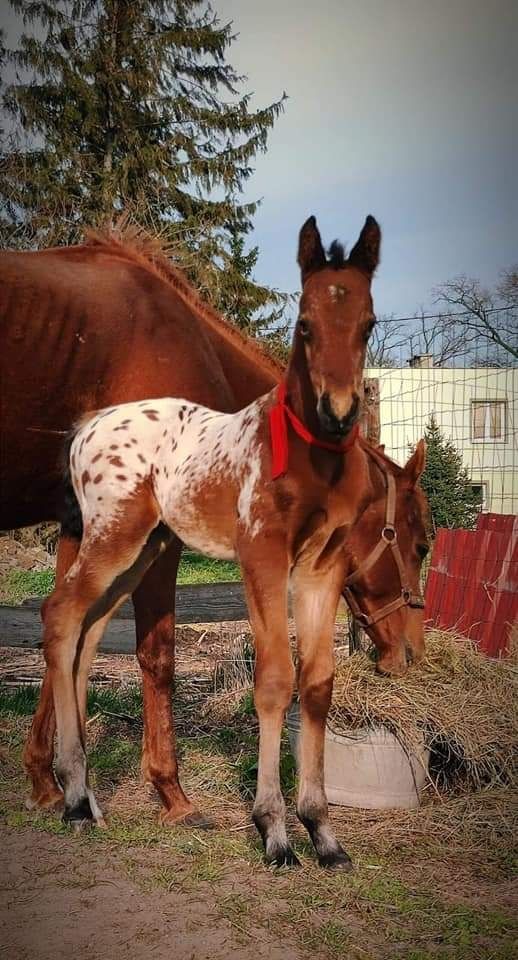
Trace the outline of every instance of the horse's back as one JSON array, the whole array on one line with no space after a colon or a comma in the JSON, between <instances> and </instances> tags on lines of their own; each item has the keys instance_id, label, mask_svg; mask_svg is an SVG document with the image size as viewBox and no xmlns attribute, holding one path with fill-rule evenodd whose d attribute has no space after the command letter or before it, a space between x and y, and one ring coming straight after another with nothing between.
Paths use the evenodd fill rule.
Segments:
<instances>
[{"instance_id":1,"label":"horse's back","mask_svg":"<svg viewBox=\"0 0 518 960\"><path fill-rule=\"evenodd\" d=\"M60 454L64 437L83 412L121 402L160 396L182 396L230 410L233 398L217 355L201 323L173 289L148 268L121 255L83 246L34 252L3 252L0 256L0 293L2 388L2 455L0 469L2 496L0 527L20 526L57 517L62 493ZM193 336L199 348L192 350Z\"/></svg>"}]
</instances>

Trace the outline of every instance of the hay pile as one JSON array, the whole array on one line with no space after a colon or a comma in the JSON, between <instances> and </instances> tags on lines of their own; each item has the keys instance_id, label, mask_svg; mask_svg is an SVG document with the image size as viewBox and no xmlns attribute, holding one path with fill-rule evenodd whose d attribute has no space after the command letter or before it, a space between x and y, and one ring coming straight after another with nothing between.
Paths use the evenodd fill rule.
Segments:
<instances>
[{"instance_id":1,"label":"hay pile","mask_svg":"<svg viewBox=\"0 0 518 960\"><path fill-rule=\"evenodd\" d=\"M341 660L337 665L332 706L329 716L329 725L335 732L345 734L351 728L382 726L389 729L409 750L418 747L424 739L431 752L430 774L437 787L477 789L503 785L518 787L518 660L516 648L508 659L497 661L483 657L471 642L447 632L432 630L427 635L427 655L423 664L400 679L377 675L373 661L363 652Z\"/></svg>"}]
</instances>

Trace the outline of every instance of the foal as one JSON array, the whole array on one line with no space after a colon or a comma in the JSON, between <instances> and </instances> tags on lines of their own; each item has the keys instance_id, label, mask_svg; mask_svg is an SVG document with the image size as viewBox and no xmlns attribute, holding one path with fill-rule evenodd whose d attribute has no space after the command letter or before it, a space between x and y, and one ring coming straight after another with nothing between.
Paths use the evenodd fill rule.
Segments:
<instances>
[{"instance_id":1,"label":"foal","mask_svg":"<svg viewBox=\"0 0 518 960\"><path fill-rule=\"evenodd\" d=\"M126 404L100 411L78 427L70 446L70 475L83 520L83 537L76 561L49 600L45 612L44 649L54 696L58 732L56 773L64 788L65 819L74 823L103 818L88 783L84 738L88 668L105 623L174 535L196 549L221 558L239 557L256 645L255 701L260 727L258 787L252 817L264 841L266 860L280 865L298 862L288 842L279 777L279 751L284 714L292 698L294 675L287 630L287 587L291 573L299 657L298 681L302 721L298 815L310 833L321 864L348 868L351 862L330 828L323 785L323 744L333 676L333 632L336 609L347 569L343 545L348 529L367 504L371 487L369 464L355 427L366 344L374 321L369 283L378 261L380 234L374 218L369 218L347 262L336 245L328 264L312 217L302 228L298 252L305 287L285 382L237 414L220 414L195 404L169 398Z\"/></svg>"}]
</instances>

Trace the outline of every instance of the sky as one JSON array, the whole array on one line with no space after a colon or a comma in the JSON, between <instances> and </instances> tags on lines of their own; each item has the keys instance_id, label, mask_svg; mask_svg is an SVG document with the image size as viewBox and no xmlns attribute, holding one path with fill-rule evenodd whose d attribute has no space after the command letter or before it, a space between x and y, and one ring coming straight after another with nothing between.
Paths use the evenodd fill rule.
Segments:
<instances>
[{"instance_id":1,"label":"sky","mask_svg":"<svg viewBox=\"0 0 518 960\"><path fill-rule=\"evenodd\" d=\"M518 4L511 0L340 0L211 0L222 22L232 21L237 37L227 56L237 71L249 77L240 90L253 92L252 106L262 107L288 94L285 110L270 134L267 153L257 157L255 173L246 186L245 199L262 199L251 241L261 250L255 274L258 281L290 292L300 287L296 256L298 230L309 214L315 214L326 246L336 237L352 247L368 212L377 217L383 230L382 259L373 287L377 315L411 316L422 307L433 311L433 287L463 272L493 286L501 270L518 261ZM0 2L3 20L12 31L15 15Z\"/></svg>"},{"instance_id":2,"label":"sky","mask_svg":"<svg viewBox=\"0 0 518 960\"><path fill-rule=\"evenodd\" d=\"M407 316L433 303L432 290L437 284L463 273L493 285L500 271L518 260L518 4L513 0L315 0L214 0L213 5L223 21L232 20L237 37L228 58L249 79L243 88L254 92L253 105L263 106L288 93L286 108L270 136L267 155L260 156L244 196L263 199L252 239L260 248L256 279L286 290L299 289L299 275L295 261L298 230L308 215L315 214L326 246L336 237L352 246L368 213L377 217L383 229L382 262L373 287L377 313Z\"/></svg>"}]
</instances>

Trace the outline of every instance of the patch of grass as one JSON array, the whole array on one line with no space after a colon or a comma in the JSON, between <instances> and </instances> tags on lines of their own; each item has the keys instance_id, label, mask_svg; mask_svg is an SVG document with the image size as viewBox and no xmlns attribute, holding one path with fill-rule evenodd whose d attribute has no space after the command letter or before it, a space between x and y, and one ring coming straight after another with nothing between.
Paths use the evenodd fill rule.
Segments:
<instances>
[{"instance_id":1,"label":"patch of grass","mask_svg":"<svg viewBox=\"0 0 518 960\"><path fill-rule=\"evenodd\" d=\"M12 715L25 717L33 715L39 699L39 687L35 685L22 685L15 687L4 687L0 684L0 716L6 717Z\"/></svg>"},{"instance_id":2,"label":"patch of grass","mask_svg":"<svg viewBox=\"0 0 518 960\"><path fill-rule=\"evenodd\" d=\"M179 567L178 576L178 583L183 585L192 584L200 584L242 580L239 565L232 561L225 561L208 558L191 551L184 551Z\"/></svg>"},{"instance_id":3,"label":"patch of grass","mask_svg":"<svg viewBox=\"0 0 518 960\"><path fill-rule=\"evenodd\" d=\"M122 713L139 719L142 714L142 694L140 686L136 684L129 684L123 687L116 688L90 688L88 695L88 712L90 716L100 711L107 711L111 713ZM5 687L0 684L0 716L32 716L39 700L39 686L30 684L13 687Z\"/></svg>"},{"instance_id":4,"label":"patch of grass","mask_svg":"<svg viewBox=\"0 0 518 960\"><path fill-rule=\"evenodd\" d=\"M89 752L89 767L96 775L96 779L107 780L115 780L127 775L137 775L140 756L140 744L114 735L103 737Z\"/></svg>"},{"instance_id":5,"label":"patch of grass","mask_svg":"<svg viewBox=\"0 0 518 960\"><path fill-rule=\"evenodd\" d=\"M105 687L101 688L90 688L88 695L88 711L91 716L100 711L106 711L110 713L116 713L125 714L139 720L142 715L143 708L142 691L140 686L136 682L116 688Z\"/></svg>"},{"instance_id":6,"label":"patch of grass","mask_svg":"<svg viewBox=\"0 0 518 960\"><path fill-rule=\"evenodd\" d=\"M342 923L335 920L328 920L318 925L312 925L303 933L301 938L303 945L311 951L313 955L321 955L322 949L325 949L327 955L338 960L351 955L349 951L350 943L350 930Z\"/></svg>"},{"instance_id":7,"label":"patch of grass","mask_svg":"<svg viewBox=\"0 0 518 960\"><path fill-rule=\"evenodd\" d=\"M45 598L53 589L55 577L54 570L31 571L11 569L0 579L0 602L13 605L21 603L28 598Z\"/></svg>"},{"instance_id":8,"label":"patch of grass","mask_svg":"<svg viewBox=\"0 0 518 960\"><path fill-rule=\"evenodd\" d=\"M38 571L11 569L0 578L0 603L14 605L23 603L26 599L37 598L44 598L49 595L54 587L55 579L55 573L53 569L49 569ZM238 564L232 561L217 560L205 557L192 551L184 551L179 567L177 583L182 585L220 583L241 581L241 572Z\"/></svg>"},{"instance_id":9,"label":"patch of grass","mask_svg":"<svg viewBox=\"0 0 518 960\"><path fill-rule=\"evenodd\" d=\"M247 797L253 799L256 790L258 767L258 744L257 739L254 735L249 745L249 749L242 751L236 762L236 766L239 774L239 783L242 793ZM281 748L280 769L281 790L286 798L293 797L296 786L296 765L292 754L284 740Z\"/></svg>"}]
</instances>

